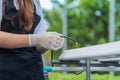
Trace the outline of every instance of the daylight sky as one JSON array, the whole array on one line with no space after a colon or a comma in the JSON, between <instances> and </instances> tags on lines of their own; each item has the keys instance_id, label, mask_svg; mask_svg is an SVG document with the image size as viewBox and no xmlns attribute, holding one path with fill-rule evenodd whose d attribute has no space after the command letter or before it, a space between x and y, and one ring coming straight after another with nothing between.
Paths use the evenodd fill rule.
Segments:
<instances>
[{"instance_id":1,"label":"daylight sky","mask_svg":"<svg viewBox=\"0 0 120 80\"><path fill-rule=\"evenodd\" d=\"M41 4L42 8L51 9L53 5L52 4L50 1L51 0L40 0L41 2Z\"/></svg>"},{"instance_id":2,"label":"daylight sky","mask_svg":"<svg viewBox=\"0 0 120 80\"><path fill-rule=\"evenodd\" d=\"M51 9L53 6L51 2L49 1L51 0L40 0L42 8ZM60 1L62 3L66 0L57 0Z\"/></svg>"}]
</instances>

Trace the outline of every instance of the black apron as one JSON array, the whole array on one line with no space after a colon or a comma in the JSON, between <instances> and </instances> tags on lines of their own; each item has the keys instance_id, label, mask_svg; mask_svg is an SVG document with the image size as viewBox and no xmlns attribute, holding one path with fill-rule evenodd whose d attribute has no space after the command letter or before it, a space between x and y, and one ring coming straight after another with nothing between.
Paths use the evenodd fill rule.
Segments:
<instances>
[{"instance_id":1,"label":"black apron","mask_svg":"<svg viewBox=\"0 0 120 80\"><path fill-rule=\"evenodd\" d=\"M35 49L35 47L26 47L24 48L10 49L0 48L0 80L44 80L43 71L43 65L40 53L38 53ZM3 17L1 26L1 30L6 32L18 34L23 34L23 31L18 27L14 27L16 26L20 26L18 24L18 15L14 18L14 22L13 20L15 26L13 26L11 22L11 20L7 20L7 19ZM8 18L12 17L17 14L18 10L17 11L14 5L12 0L11 2L8 3L4 6L6 7L5 12L6 16L10 17ZM41 17L36 14L36 7L34 10L34 20L32 29L28 32L28 34L32 34L35 28L38 24L40 21Z\"/></svg>"}]
</instances>

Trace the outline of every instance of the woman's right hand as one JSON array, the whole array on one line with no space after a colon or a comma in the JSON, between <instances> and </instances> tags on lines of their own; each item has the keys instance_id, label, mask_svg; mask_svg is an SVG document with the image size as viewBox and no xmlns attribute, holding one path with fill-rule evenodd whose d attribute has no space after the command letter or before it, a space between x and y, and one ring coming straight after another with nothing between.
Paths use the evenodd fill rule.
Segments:
<instances>
[{"instance_id":1,"label":"woman's right hand","mask_svg":"<svg viewBox=\"0 0 120 80\"><path fill-rule=\"evenodd\" d=\"M29 45L32 46L37 46L38 45L44 48L51 50L57 50L61 48L62 48L64 42L64 38L59 36L63 35L56 32L44 32L46 33L38 34L30 34L29 37Z\"/></svg>"}]
</instances>

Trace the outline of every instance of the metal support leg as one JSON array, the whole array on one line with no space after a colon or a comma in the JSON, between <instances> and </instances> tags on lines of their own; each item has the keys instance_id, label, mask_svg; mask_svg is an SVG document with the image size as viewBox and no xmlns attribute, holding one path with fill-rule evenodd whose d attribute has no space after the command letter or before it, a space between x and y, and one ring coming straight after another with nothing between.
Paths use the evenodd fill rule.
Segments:
<instances>
[{"instance_id":1,"label":"metal support leg","mask_svg":"<svg viewBox=\"0 0 120 80\"><path fill-rule=\"evenodd\" d=\"M45 80L49 80L48 73L49 72L44 72L44 76Z\"/></svg>"},{"instance_id":2,"label":"metal support leg","mask_svg":"<svg viewBox=\"0 0 120 80\"><path fill-rule=\"evenodd\" d=\"M90 68L90 58L87 58L86 61L86 80L90 80L91 73Z\"/></svg>"},{"instance_id":3,"label":"metal support leg","mask_svg":"<svg viewBox=\"0 0 120 80\"><path fill-rule=\"evenodd\" d=\"M44 76L45 80L49 80L48 72L52 72L52 66L44 66L43 70L44 72Z\"/></svg>"}]
</instances>

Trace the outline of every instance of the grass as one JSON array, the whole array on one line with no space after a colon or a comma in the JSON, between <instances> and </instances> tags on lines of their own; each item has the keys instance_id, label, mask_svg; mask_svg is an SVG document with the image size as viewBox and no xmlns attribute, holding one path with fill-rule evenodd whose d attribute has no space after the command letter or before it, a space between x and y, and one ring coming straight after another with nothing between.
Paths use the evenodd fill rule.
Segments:
<instances>
[{"instance_id":1,"label":"grass","mask_svg":"<svg viewBox=\"0 0 120 80\"><path fill-rule=\"evenodd\" d=\"M66 74L58 73L52 72L54 73L49 73L49 80L86 80L85 75L85 73L83 73L79 75L71 74ZM107 74L92 74L91 76L91 80L120 80L120 76L114 76Z\"/></svg>"}]
</instances>

